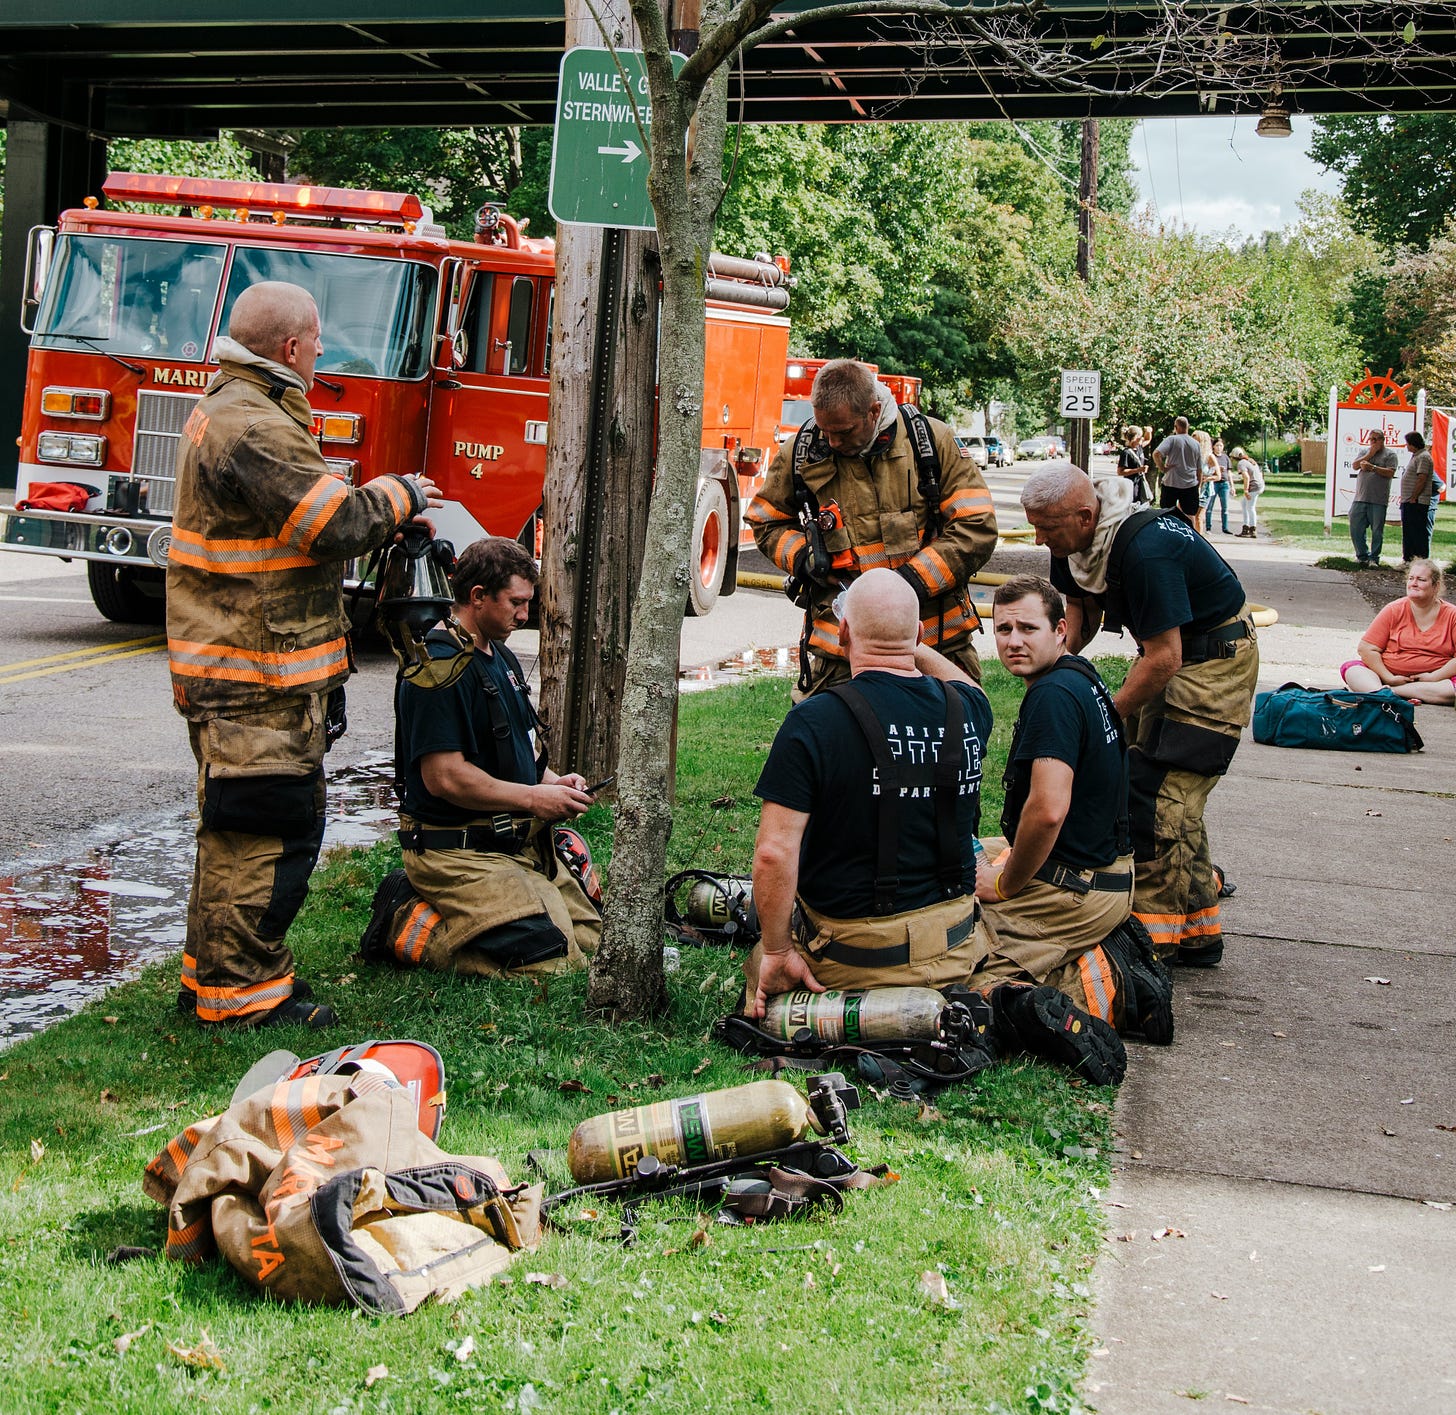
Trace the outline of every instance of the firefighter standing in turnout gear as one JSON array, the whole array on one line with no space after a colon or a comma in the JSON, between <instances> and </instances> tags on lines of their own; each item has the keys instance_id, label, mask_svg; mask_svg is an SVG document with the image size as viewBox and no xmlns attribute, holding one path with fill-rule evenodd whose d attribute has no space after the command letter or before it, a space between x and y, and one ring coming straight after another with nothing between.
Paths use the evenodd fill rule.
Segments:
<instances>
[{"instance_id":1,"label":"firefighter standing in turnout gear","mask_svg":"<svg viewBox=\"0 0 1456 1415\"><path fill-rule=\"evenodd\" d=\"M1134 879L1128 820L1127 748L1120 716L1094 665L1066 651L1066 610L1061 594L1042 577L1023 575L999 585L993 601L993 635L1003 666L1027 685L1007 758L1003 823L1007 844L1003 858L997 841L986 841L976 887L996 942L974 981L985 992L1006 981L1055 986L1085 1011L1113 1024L1120 1033L1166 1045L1173 1036L1171 977L1153 957L1150 940L1134 923L1129 925Z\"/></svg>"},{"instance_id":2,"label":"firefighter standing in turnout gear","mask_svg":"<svg viewBox=\"0 0 1456 1415\"><path fill-rule=\"evenodd\" d=\"M601 939L601 912L582 882L600 899L585 843L575 832L561 831L573 846L571 868L559 857L554 823L580 816L594 801L581 774L550 771L523 670L504 640L526 621L539 573L531 554L514 540L489 536L465 548L452 575L453 619L470 638L467 646L442 629L427 635L432 674L403 671L396 688L396 768L401 801L399 838L405 864L382 881L360 949L367 960L486 976L560 973L583 967Z\"/></svg>"},{"instance_id":3,"label":"firefighter standing in turnout gear","mask_svg":"<svg viewBox=\"0 0 1456 1415\"><path fill-rule=\"evenodd\" d=\"M995 945L977 902L975 848L982 761L991 726L990 703L962 669L920 642L917 597L902 577L878 568L854 580L838 609L839 632L852 677L794 706L777 735L755 791L763 801L753 865L753 896L763 933L745 965L745 1015L762 1019L770 997L790 991L887 987L972 988L974 972ZM1075 1068L1100 1084L1121 1080L1126 1054L1113 1027L1082 1012L1053 987L1011 987L991 993L990 1041L1000 1053L1022 1049Z\"/></svg>"},{"instance_id":4,"label":"firefighter standing in turnout gear","mask_svg":"<svg viewBox=\"0 0 1456 1415\"><path fill-rule=\"evenodd\" d=\"M262 282L242 292L232 309L229 335L214 346L221 366L187 420L179 448L175 509L166 580L168 655L175 705L187 721L198 772L199 826L178 1005L206 1024L297 1022L320 1028L336 1020L296 977L285 935L305 898L323 836L329 711L342 731L342 686L351 669L342 587L342 563L384 543L400 525L440 501L434 484L423 477L384 476L353 490L329 471L311 431L312 413L306 398L321 345L318 311L307 290L280 282Z\"/></svg>"},{"instance_id":5,"label":"firefighter standing in turnout gear","mask_svg":"<svg viewBox=\"0 0 1456 1415\"><path fill-rule=\"evenodd\" d=\"M1028 477L1020 499L1039 542L1051 550L1051 582L1067 597L1068 647L1077 652L1102 628L1129 628L1140 652L1114 702L1124 721L1129 745L1130 817L1136 872L1133 911L1145 926L1160 958L1191 966L1216 966L1223 953L1219 897L1222 882L1213 867L1203 818L1207 797L1229 766L1251 713L1260 657L1251 613L1236 575L1204 538L1175 516L1135 508L1125 481L1089 478L1083 470L1062 462Z\"/></svg>"},{"instance_id":6,"label":"firefighter standing in turnout gear","mask_svg":"<svg viewBox=\"0 0 1456 1415\"><path fill-rule=\"evenodd\" d=\"M865 365L846 359L827 362L814 379L811 397L815 417L781 448L745 517L760 551L791 577L785 588L806 609L797 699L851 676L831 607L843 586L872 568L897 571L916 592L923 640L979 682L981 665L970 637L979 625L965 585L996 549L997 532L992 500L978 468L945 425L909 407L902 408Z\"/></svg>"}]
</instances>

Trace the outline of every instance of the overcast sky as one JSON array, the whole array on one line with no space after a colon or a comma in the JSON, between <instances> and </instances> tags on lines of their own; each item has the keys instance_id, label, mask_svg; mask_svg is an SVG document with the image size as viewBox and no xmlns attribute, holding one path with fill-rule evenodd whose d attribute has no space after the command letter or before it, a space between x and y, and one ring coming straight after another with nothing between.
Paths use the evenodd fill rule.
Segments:
<instances>
[{"instance_id":1,"label":"overcast sky","mask_svg":"<svg viewBox=\"0 0 1456 1415\"><path fill-rule=\"evenodd\" d=\"M1142 121L1134 132L1130 151L1141 203L1165 224L1180 224L1207 234L1224 234L1231 226L1240 238L1282 228L1298 219L1297 199L1308 187L1336 194L1339 188L1335 174L1324 171L1308 156L1312 120L1295 115L1293 136L1282 140L1255 136L1256 117L1231 115Z\"/></svg>"}]
</instances>

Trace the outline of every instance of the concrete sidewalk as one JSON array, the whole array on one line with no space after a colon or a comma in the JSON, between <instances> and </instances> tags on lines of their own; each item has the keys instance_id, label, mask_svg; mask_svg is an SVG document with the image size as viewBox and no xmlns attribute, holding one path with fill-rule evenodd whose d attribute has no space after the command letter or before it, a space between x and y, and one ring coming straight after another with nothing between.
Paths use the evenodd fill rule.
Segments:
<instances>
[{"instance_id":1,"label":"concrete sidewalk","mask_svg":"<svg viewBox=\"0 0 1456 1415\"><path fill-rule=\"evenodd\" d=\"M1096 1347L1084 1393L1103 1415L1140 1415L1205 1408L1353 1415L1456 1411L1456 1046L1448 862L1456 829L1456 712L1423 706L1416 716L1427 750L1412 756L1280 750L1245 742L1207 811L1215 855L1239 890L1225 905L1226 958L1219 970L1176 974L1177 1041L1167 1049L1130 1045L1131 1063L1115 1112L1118 1147L1109 1203L1110 1240L1097 1272ZM1373 612L1345 573L1313 569L1311 554L1215 536L1215 545L1238 569L1250 598L1278 609L1281 623L1261 632L1262 688L1288 681L1332 685Z\"/></svg>"}]
</instances>

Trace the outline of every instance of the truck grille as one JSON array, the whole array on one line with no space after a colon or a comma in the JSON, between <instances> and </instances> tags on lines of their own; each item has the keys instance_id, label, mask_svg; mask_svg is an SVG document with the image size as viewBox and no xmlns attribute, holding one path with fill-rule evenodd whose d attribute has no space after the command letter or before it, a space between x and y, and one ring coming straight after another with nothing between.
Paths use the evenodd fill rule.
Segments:
<instances>
[{"instance_id":1,"label":"truck grille","mask_svg":"<svg viewBox=\"0 0 1456 1415\"><path fill-rule=\"evenodd\" d=\"M175 505L175 472L178 442L187 419L199 395L144 391L139 394L133 453L133 475L148 480L147 505L149 514L156 516L171 516Z\"/></svg>"}]
</instances>

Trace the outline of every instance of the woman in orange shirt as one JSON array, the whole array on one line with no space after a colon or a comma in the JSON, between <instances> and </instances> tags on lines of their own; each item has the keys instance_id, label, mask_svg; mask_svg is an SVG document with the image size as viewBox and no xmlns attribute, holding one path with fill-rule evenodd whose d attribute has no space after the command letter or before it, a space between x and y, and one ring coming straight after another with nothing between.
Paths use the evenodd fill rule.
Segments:
<instances>
[{"instance_id":1,"label":"woman in orange shirt","mask_svg":"<svg viewBox=\"0 0 1456 1415\"><path fill-rule=\"evenodd\" d=\"M1444 574L1430 559L1416 558L1409 565L1406 596L1383 607L1357 647L1359 657L1341 666L1345 685L1356 692L1371 692L1387 686L1399 696L1423 703L1450 705L1456 702L1456 607L1443 600Z\"/></svg>"}]
</instances>

